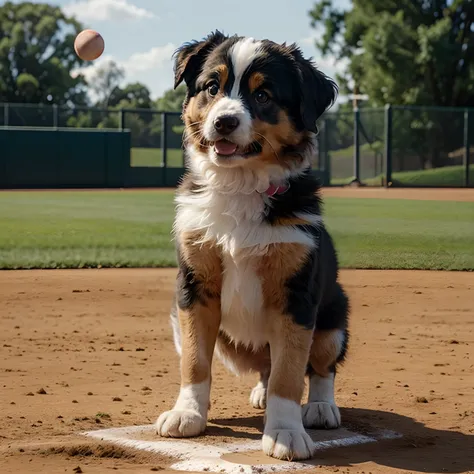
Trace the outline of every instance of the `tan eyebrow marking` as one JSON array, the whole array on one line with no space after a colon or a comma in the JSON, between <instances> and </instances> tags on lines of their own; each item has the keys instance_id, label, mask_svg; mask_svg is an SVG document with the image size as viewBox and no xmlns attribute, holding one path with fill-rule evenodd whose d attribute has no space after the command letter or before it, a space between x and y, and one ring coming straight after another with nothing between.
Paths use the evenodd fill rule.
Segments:
<instances>
[{"instance_id":1,"label":"tan eyebrow marking","mask_svg":"<svg viewBox=\"0 0 474 474\"><path fill-rule=\"evenodd\" d=\"M261 86L265 81L265 77L262 73L258 72L255 72L250 76L249 81L249 85L251 92L253 92Z\"/></svg>"},{"instance_id":2,"label":"tan eyebrow marking","mask_svg":"<svg viewBox=\"0 0 474 474\"><path fill-rule=\"evenodd\" d=\"M223 90L227 82L229 77L229 73L228 68L226 65L222 64L217 67L216 72L218 72L220 81L220 89Z\"/></svg>"}]
</instances>

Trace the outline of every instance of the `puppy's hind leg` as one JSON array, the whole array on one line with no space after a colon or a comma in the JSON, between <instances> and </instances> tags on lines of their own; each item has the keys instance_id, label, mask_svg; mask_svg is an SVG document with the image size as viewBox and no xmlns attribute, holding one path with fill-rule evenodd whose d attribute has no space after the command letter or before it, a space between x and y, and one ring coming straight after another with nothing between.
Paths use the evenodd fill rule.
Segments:
<instances>
[{"instance_id":1,"label":"puppy's hind leg","mask_svg":"<svg viewBox=\"0 0 474 474\"><path fill-rule=\"evenodd\" d=\"M347 317L348 309L348 301L341 288L341 291L331 305L324 309L318 317L318 321L314 335L310 354L308 371L309 379L309 388L308 403L302 406L304 427L309 428L317 428L334 429L341 426L341 415L335 401L335 380L337 364L343 362L346 353L348 342Z\"/></svg>"},{"instance_id":2,"label":"puppy's hind leg","mask_svg":"<svg viewBox=\"0 0 474 474\"><path fill-rule=\"evenodd\" d=\"M250 396L250 401L253 407L257 409L265 409L266 407L269 372L260 372L260 379L256 386L252 390Z\"/></svg>"},{"instance_id":3,"label":"puppy's hind leg","mask_svg":"<svg viewBox=\"0 0 474 474\"><path fill-rule=\"evenodd\" d=\"M309 388L308 403L302 406L303 418L304 427L316 429L318 428L329 429L339 428L341 424L341 417L339 409L335 401L335 381L337 356L335 356L332 363L321 364L320 353L313 353L310 358L311 362L311 366L309 370ZM345 337L346 333L341 331L332 331L329 333L318 334L315 338L315 343L321 344L319 348L330 346L336 348L344 344ZM334 355L338 351L334 349Z\"/></svg>"},{"instance_id":4,"label":"puppy's hind leg","mask_svg":"<svg viewBox=\"0 0 474 474\"><path fill-rule=\"evenodd\" d=\"M271 365L270 352L268 345L258 349L254 349L239 343L234 343L225 333L220 332L218 336L216 347L216 353L227 368L236 374L252 373L256 372L260 374L260 379L256 386L252 389L250 396L250 402L253 407L259 409L265 409L268 383Z\"/></svg>"}]
</instances>

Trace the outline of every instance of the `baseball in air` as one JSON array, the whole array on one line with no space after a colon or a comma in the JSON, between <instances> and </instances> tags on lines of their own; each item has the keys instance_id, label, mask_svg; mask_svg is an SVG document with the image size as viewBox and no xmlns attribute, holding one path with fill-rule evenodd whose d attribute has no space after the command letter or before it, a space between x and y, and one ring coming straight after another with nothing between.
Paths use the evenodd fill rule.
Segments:
<instances>
[{"instance_id":1,"label":"baseball in air","mask_svg":"<svg viewBox=\"0 0 474 474\"><path fill-rule=\"evenodd\" d=\"M103 38L98 32L88 29L83 31L76 37L74 45L75 51L78 56L82 59L88 61L92 61L99 58L102 54L105 48L105 43Z\"/></svg>"}]
</instances>

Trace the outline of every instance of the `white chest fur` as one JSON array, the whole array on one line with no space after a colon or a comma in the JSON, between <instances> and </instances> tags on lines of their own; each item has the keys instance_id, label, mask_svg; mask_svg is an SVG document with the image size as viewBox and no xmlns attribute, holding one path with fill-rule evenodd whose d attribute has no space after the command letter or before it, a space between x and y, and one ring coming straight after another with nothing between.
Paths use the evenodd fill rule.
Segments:
<instances>
[{"instance_id":1,"label":"white chest fur","mask_svg":"<svg viewBox=\"0 0 474 474\"><path fill-rule=\"evenodd\" d=\"M256 267L259 257L267 252L269 245L281 243L297 243L309 246L315 246L311 236L299 229L292 226L273 226L264 220L267 197L255 191L225 192L209 187L196 194L181 195L177 197L178 208L175 223L175 231L178 236L183 232L199 232L200 239L196 239L195 243L212 242L220 246L223 262L223 284L221 293L222 329L236 342L257 347L266 343L265 326L264 301L262 290L262 283L256 271Z\"/></svg>"},{"instance_id":2,"label":"white chest fur","mask_svg":"<svg viewBox=\"0 0 474 474\"><path fill-rule=\"evenodd\" d=\"M211 189L209 189L199 194L181 196L177 197L178 209L175 224L175 232L198 231L202 234L202 242L215 242L222 248L224 253L229 253L233 258L237 259L252 255L263 255L270 244L283 243L298 243L310 246L315 246L311 236L299 229L292 226L273 226L264 221L265 202L267 198L255 191L248 194L240 193L236 195L223 194Z\"/></svg>"},{"instance_id":3,"label":"white chest fur","mask_svg":"<svg viewBox=\"0 0 474 474\"><path fill-rule=\"evenodd\" d=\"M261 279L257 274L255 266L257 259L250 257L235 260L230 254L225 254L223 260L224 271L221 298L221 329L225 331L233 341L257 348L268 342L265 333L265 323L264 304Z\"/></svg>"}]
</instances>

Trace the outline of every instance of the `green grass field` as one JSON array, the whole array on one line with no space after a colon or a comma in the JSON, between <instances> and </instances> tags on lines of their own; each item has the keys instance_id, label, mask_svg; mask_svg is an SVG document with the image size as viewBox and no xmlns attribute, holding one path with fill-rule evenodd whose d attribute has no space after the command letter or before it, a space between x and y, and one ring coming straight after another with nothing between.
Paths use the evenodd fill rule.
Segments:
<instances>
[{"instance_id":1,"label":"green grass field","mask_svg":"<svg viewBox=\"0 0 474 474\"><path fill-rule=\"evenodd\" d=\"M131 167L160 167L162 164L162 150L158 148L131 148ZM179 149L168 149L167 154L167 163L168 167L183 167L183 150Z\"/></svg>"},{"instance_id":2,"label":"green grass field","mask_svg":"<svg viewBox=\"0 0 474 474\"><path fill-rule=\"evenodd\" d=\"M419 187L428 186L437 187L441 186L448 187L456 187L464 185L464 178L465 168L462 166L447 166L447 167L428 169L426 170L412 171L396 172L392 174L392 181L403 186L408 186ZM364 184L371 186L380 186L382 181L382 175L372 178L363 180ZM331 184L335 185L348 184L353 178L342 178L337 179L331 179ZM470 185L474 188L474 164L470 166Z\"/></svg>"},{"instance_id":3,"label":"green grass field","mask_svg":"<svg viewBox=\"0 0 474 474\"><path fill-rule=\"evenodd\" d=\"M65 192L0 192L0 268L56 268L111 267L155 267L175 265L175 255L170 233L174 210L172 191L114 191L108 192L69 191ZM325 212L327 225L335 239L342 266L353 268L474 270L474 203L460 202L326 198Z\"/></svg>"}]
</instances>

